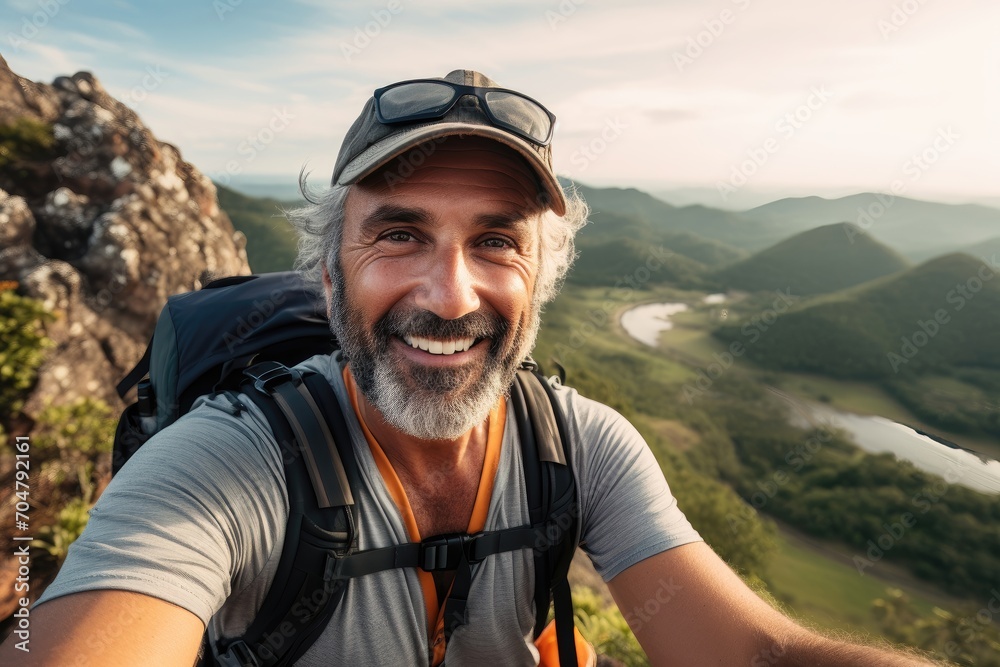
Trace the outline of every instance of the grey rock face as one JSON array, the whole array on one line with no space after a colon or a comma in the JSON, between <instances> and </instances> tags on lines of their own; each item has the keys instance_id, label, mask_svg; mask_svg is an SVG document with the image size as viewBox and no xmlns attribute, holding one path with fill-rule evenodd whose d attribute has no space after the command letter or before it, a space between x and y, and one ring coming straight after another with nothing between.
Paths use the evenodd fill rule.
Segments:
<instances>
[{"instance_id":1,"label":"grey rock face","mask_svg":"<svg viewBox=\"0 0 1000 667\"><path fill-rule=\"evenodd\" d=\"M42 300L58 317L45 330L55 343L23 412L32 419L48 400L64 404L84 396L105 399L116 411L123 407L113 387L140 357L167 296L198 288L215 277L249 274L244 238L218 206L215 187L208 178L183 159L177 148L157 140L132 110L110 96L95 77L85 72L58 78L50 85L31 82L15 74L0 57L0 129L10 133L27 127L32 136L46 137L0 160L0 281L15 281L19 293Z\"/></svg>"}]
</instances>

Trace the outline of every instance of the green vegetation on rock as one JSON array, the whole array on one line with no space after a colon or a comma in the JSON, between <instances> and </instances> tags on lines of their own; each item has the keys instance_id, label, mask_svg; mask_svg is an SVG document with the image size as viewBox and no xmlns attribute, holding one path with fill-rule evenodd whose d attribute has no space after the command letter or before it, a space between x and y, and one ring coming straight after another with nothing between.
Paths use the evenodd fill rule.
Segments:
<instances>
[{"instance_id":1,"label":"green vegetation on rock","mask_svg":"<svg viewBox=\"0 0 1000 667\"><path fill-rule=\"evenodd\" d=\"M104 400L84 397L70 404L52 405L47 406L38 417L33 442L37 450L58 450L62 452L75 451L87 455L111 451L116 425L116 416Z\"/></svg>"},{"instance_id":2,"label":"green vegetation on rock","mask_svg":"<svg viewBox=\"0 0 1000 667\"><path fill-rule=\"evenodd\" d=\"M44 361L45 351L52 346L52 341L44 335L44 323L54 320L54 316L37 300L18 295L12 290L16 283L2 283L0 287L0 338L3 342L0 352L0 414L8 416L18 411L22 406L25 394L35 382L38 369Z\"/></svg>"},{"instance_id":3,"label":"green vegetation on rock","mask_svg":"<svg viewBox=\"0 0 1000 667\"><path fill-rule=\"evenodd\" d=\"M9 124L0 126L0 169L9 169L21 162L46 159L50 154L55 144L53 129L50 124L27 117L22 117Z\"/></svg>"}]
</instances>

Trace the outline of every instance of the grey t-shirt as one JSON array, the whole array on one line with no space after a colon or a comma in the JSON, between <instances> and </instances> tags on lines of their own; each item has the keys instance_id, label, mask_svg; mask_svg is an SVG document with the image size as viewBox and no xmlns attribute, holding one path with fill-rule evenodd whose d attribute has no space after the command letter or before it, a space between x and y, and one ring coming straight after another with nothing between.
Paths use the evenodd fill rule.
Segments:
<instances>
[{"instance_id":1,"label":"grey t-shirt","mask_svg":"<svg viewBox=\"0 0 1000 667\"><path fill-rule=\"evenodd\" d=\"M247 627L267 593L280 557L288 508L280 451L262 413L247 399L247 409L237 415L225 396L199 398L190 412L149 440L116 477L93 508L87 529L72 547L58 576L38 603L71 593L101 589L129 590L153 596L188 609L204 621L213 637L234 637ZM582 546L606 582L637 562L668 549L701 539L677 506L657 462L637 431L615 411L562 386L555 393L569 419L569 444L582 512ZM427 664L428 626L422 590L416 569L395 569L353 579L324 632L297 664L301 666ZM538 654L533 642L534 580L530 549L493 555L475 566L465 625L456 630L448 644L447 664L538 665ZM316 356L299 366L322 374L332 383L351 432L363 488L352 490L365 512L359 521L361 550L410 542L401 516L384 483L347 396L337 356ZM509 409L485 530L523 526L529 522L516 420Z\"/></svg>"}]
</instances>

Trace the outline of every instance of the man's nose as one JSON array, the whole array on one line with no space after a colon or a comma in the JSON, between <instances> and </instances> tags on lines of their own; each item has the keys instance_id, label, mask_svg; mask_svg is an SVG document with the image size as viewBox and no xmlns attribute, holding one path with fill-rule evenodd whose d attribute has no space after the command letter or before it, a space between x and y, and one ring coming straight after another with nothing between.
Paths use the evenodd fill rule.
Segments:
<instances>
[{"instance_id":1,"label":"man's nose","mask_svg":"<svg viewBox=\"0 0 1000 667\"><path fill-rule=\"evenodd\" d=\"M434 313L443 319L456 319L479 309L478 283L471 265L472 260L462 248L448 247L435 252L425 273L422 289L418 290L416 301L417 306Z\"/></svg>"}]
</instances>

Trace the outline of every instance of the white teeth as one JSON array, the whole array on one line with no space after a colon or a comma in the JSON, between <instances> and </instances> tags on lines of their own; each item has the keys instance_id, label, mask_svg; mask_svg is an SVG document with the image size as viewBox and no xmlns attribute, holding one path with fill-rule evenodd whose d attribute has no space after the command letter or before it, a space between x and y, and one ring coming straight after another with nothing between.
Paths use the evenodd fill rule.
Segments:
<instances>
[{"instance_id":1,"label":"white teeth","mask_svg":"<svg viewBox=\"0 0 1000 667\"><path fill-rule=\"evenodd\" d=\"M405 336L404 339L407 344L416 349L420 349L436 355L449 355L454 353L467 351L475 342L475 338L470 338L454 340L437 340L415 336Z\"/></svg>"}]
</instances>

